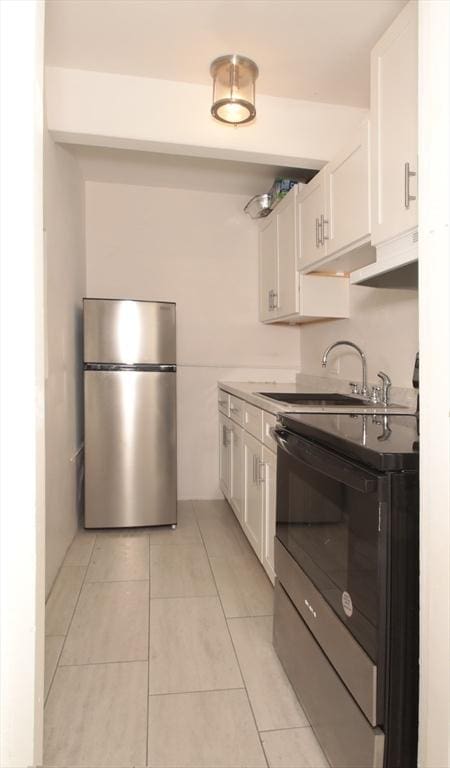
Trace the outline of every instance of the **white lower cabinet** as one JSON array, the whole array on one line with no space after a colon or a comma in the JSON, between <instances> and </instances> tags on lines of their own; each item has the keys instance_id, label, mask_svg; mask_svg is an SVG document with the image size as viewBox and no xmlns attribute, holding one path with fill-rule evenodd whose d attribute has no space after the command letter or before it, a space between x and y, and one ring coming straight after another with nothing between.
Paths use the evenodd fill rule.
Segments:
<instances>
[{"instance_id":1,"label":"white lower cabinet","mask_svg":"<svg viewBox=\"0 0 450 768\"><path fill-rule=\"evenodd\" d=\"M244 506L243 501L243 444L244 432L243 428L233 423L232 429L231 448L231 484L230 501L237 518L242 526L243 522L243 510Z\"/></svg>"},{"instance_id":2,"label":"white lower cabinet","mask_svg":"<svg viewBox=\"0 0 450 768\"><path fill-rule=\"evenodd\" d=\"M249 434L245 432L243 441L244 459L244 489L243 528L249 541L261 561L262 558L263 528L262 487L263 477L262 454L262 444Z\"/></svg>"},{"instance_id":3,"label":"white lower cabinet","mask_svg":"<svg viewBox=\"0 0 450 768\"><path fill-rule=\"evenodd\" d=\"M277 460L276 454L264 446L263 451L264 480L263 487L263 542L262 563L273 584L275 580L274 551L274 541L276 526L276 482Z\"/></svg>"},{"instance_id":4,"label":"white lower cabinet","mask_svg":"<svg viewBox=\"0 0 450 768\"><path fill-rule=\"evenodd\" d=\"M232 481L232 465L231 456L232 434L232 429L233 425L230 419L219 412L219 477L220 487L226 498L229 499L231 495Z\"/></svg>"},{"instance_id":5,"label":"white lower cabinet","mask_svg":"<svg viewBox=\"0 0 450 768\"><path fill-rule=\"evenodd\" d=\"M219 434L220 488L230 504L251 545L273 583L275 579L274 562L274 542L276 519L276 453L271 448L276 446L268 430L275 422L275 416L234 397L235 414L238 408L244 417L244 428L219 412ZM245 418L247 411L251 414L251 418Z\"/></svg>"}]
</instances>

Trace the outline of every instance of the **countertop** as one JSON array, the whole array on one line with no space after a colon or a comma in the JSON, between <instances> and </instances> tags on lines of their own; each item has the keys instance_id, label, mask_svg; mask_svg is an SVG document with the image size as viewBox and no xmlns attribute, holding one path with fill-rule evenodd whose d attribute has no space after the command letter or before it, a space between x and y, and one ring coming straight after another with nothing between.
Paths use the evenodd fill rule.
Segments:
<instances>
[{"instance_id":1,"label":"countertop","mask_svg":"<svg viewBox=\"0 0 450 768\"><path fill-rule=\"evenodd\" d=\"M252 382L218 382L219 388L260 408L275 415L288 412L295 413L357 413L373 415L378 414L407 414L416 412L415 404L412 400L408 390L394 389L392 397L395 402L386 408L381 405L364 404L358 405L336 406L298 405L271 400L257 393L261 392L292 393L338 392L351 395L350 389L345 381L304 375L300 375L296 383ZM403 392L409 393L403 396Z\"/></svg>"}]
</instances>

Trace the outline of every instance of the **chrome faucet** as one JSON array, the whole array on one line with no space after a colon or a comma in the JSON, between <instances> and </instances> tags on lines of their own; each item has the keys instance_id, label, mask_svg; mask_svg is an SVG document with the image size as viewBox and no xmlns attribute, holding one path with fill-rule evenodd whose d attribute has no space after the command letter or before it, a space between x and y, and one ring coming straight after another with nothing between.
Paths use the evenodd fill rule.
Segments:
<instances>
[{"instance_id":1,"label":"chrome faucet","mask_svg":"<svg viewBox=\"0 0 450 768\"><path fill-rule=\"evenodd\" d=\"M369 394L367 383L367 365L365 353L357 345L350 341L346 340L340 340L330 345L323 354L322 359L322 366L326 368L328 356L331 350L340 345L345 345L353 348L360 354L362 365L362 386L360 387L352 382L353 392L355 394L361 395L366 398Z\"/></svg>"},{"instance_id":2,"label":"chrome faucet","mask_svg":"<svg viewBox=\"0 0 450 768\"><path fill-rule=\"evenodd\" d=\"M384 406L388 406L390 401L390 391L392 384L390 377L381 370L377 375L381 380L382 384L381 391L381 402Z\"/></svg>"}]
</instances>

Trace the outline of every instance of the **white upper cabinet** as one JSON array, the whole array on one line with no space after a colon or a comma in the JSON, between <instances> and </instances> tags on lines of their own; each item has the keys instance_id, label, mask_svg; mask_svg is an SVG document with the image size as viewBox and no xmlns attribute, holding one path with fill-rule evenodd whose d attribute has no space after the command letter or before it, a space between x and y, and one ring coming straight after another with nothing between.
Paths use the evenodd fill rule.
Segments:
<instances>
[{"instance_id":1,"label":"white upper cabinet","mask_svg":"<svg viewBox=\"0 0 450 768\"><path fill-rule=\"evenodd\" d=\"M277 218L278 240L278 289L276 301L278 318L293 315L298 311L296 274L297 265L296 260L296 226L295 193L287 202L281 203Z\"/></svg>"},{"instance_id":2,"label":"white upper cabinet","mask_svg":"<svg viewBox=\"0 0 450 768\"><path fill-rule=\"evenodd\" d=\"M369 144L370 146L369 122L365 120L346 147L340 153L326 168L326 210L323 237L326 247L327 255L332 255L342 251L357 247L369 242L371 230L370 223Z\"/></svg>"},{"instance_id":3,"label":"white upper cabinet","mask_svg":"<svg viewBox=\"0 0 450 768\"><path fill-rule=\"evenodd\" d=\"M260 262L259 269L259 295L260 317L260 321L269 321L273 320L276 313L276 307L278 288L278 246L277 217L273 215L265 221L259 235L259 258Z\"/></svg>"},{"instance_id":4,"label":"white upper cabinet","mask_svg":"<svg viewBox=\"0 0 450 768\"><path fill-rule=\"evenodd\" d=\"M409 2L374 48L371 55L371 122L373 127L371 149L372 193L372 244L378 245L401 235L417 226L417 134L418 112L418 52L417 29L417 2Z\"/></svg>"},{"instance_id":5,"label":"white upper cabinet","mask_svg":"<svg viewBox=\"0 0 450 768\"><path fill-rule=\"evenodd\" d=\"M261 224L259 249L260 317L261 322L304 322L321 318L348 317L349 311L349 287L347 278L336 277L300 275L298 269L298 234L299 212L297 204L297 188L293 187L271 215Z\"/></svg>"},{"instance_id":6,"label":"white upper cabinet","mask_svg":"<svg viewBox=\"0 0 450 768\"><path fill-rule=\"evenodd\" d=\"M299 268L303 273L313 271L347 271L371 262L376 256L370 244L369 122L365 120L357 129L341 152L314 177L298 195L299 243Z\"/></svg>"},{"instance_id":7,"label":"white upper cabinet","mask_svg":"<svg viewBox=\"0 0 450 768\"><path fill-rule=\"evenodd\" d=\"M299 254L299 266L303 269L321 261L326 254L326 242L322 236L323 224L325 217L325 171L321 170L300 192L297 198L298 224Z\"/></svg>"}]
</instances>

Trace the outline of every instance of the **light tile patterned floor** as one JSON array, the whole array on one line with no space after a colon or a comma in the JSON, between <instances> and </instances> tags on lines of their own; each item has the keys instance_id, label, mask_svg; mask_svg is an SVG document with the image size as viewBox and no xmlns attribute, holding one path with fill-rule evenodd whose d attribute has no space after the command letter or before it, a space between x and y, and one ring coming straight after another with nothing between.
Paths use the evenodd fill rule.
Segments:
<instances>
[{"instance_id":1,"label":"light tile patterned floor","mask_svg":"<svg viewBox=\"0 0 450 768\"><path fill-rule=\"evenodd\" d=\"M226 501L179 503L179 528L124 531L79 532L70 548L47 603L45 746L44 765L57 768L248 768L324 768L328 765L271 645L273 589Z\"/></svg>"}]
</instances>

